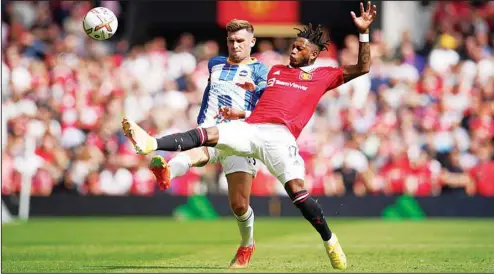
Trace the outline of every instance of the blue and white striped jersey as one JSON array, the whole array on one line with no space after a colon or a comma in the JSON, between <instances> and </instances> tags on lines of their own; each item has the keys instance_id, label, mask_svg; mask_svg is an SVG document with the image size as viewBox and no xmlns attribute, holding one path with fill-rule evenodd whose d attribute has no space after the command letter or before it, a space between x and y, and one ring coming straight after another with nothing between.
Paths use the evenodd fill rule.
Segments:
<instances>
[{"instance_id":1,"label":"blue and white striped jersey","mask_svg":"<svg viewBox=\"0 0 494 274\"><path fill-rule=\"evenodd\" d=\"M208 63L208 67L210 75L208 84L205 90L200 111L197 120L198 125L206 127L215 125L219 123L220 119L214 118L218 113L220 107L227 106L246 111L252 111L257 103L264 90L269 69L263 64L259 62L253 57L249 63L236 64L229 62L225 56L217 56L210 59ZM242 81L242 78L251 79L256 85L256 89L254 92L243 89L234 83Z\"/></svg>"}]
</instances>

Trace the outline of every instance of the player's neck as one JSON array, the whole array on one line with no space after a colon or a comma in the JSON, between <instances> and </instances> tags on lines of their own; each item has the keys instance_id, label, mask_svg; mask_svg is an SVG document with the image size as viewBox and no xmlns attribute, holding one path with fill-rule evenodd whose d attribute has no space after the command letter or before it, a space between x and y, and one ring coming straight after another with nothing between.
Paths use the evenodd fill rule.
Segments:
<instances>
[{"instance_id":1,"label":"player's neck","mask_svg":"<svg viewBox=\"0 0 494 274\"><path fill-rule=\"evenodd\" d=\"M302 65L298 66L294 66L290 64L287 66L291 68L296 68L304 70L305 69L309 69L313 68L314 64L314 61L313 63L309 63Z\"/></svg>"},{"instance_id":2,"label":"player's neck","mask_svg":"<svg viewBox=\"0 0 494 274\"><path fill-rule=\"evenodd\" d=\"M239 61L236 61L232 60L229 56L227 60L228 62L228 63L237 65L242 64L248 64L252 63L256 61L256 59L250 56L247 57Z\"/></svg>"}]
</instances>

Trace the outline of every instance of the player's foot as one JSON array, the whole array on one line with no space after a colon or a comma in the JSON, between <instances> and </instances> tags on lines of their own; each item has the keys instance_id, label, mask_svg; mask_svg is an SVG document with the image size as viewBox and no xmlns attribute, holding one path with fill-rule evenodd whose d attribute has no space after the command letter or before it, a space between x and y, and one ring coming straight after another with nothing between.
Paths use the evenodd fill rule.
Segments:
<instances>
[{"instance_id":1,"label":"player's foot","mask_svg":"<svg viewBox=\"0 0 494 274\"><path fill-rule=\"evenodd\" d=\"M135 149L137 154L144 154L144 155L156 150L157 146L157 140L151 136L143 129L134 122L126 118L123 118L122 123L122 128L125 135L133 145Z\"/></svg>"},{"instance_id":2,"label":"player's foot","mask_svg":"<svg viewBox=\"0 0 494 274\"><path fill-rule=\"evenodd\" d=\"M166 190L170 185L170 170L169 166L166 161L162 156L157 155L152 158L149 167L155 176L159 187L162 190Z\"/></svg>"},{"instance_id":3,"label":"player's foot","mask_svg":"<svg viewBox=\"0 0 494 274\"><path fill-rule=\"evenodd\" d=\"M331 243L327 245L325 245L327 254L330 259L332 267L336 269L342 270L346 269L347 264L346 257L338 240L337 236L333 233Z\"/></svg>"},{"instance_id":4,"label":"player's foot","mask_svg":"<svg viewBox=\"0 0 494 274\"><path fill-rule=\"evenodd\" d=\"M230 265L229 268L239 269L242 268L247 268L251 259L253 253L255 249L255 244L254 242L252 246L244 247L239 247L236 254L232 260Z\"/></svg>"}]
</instances>

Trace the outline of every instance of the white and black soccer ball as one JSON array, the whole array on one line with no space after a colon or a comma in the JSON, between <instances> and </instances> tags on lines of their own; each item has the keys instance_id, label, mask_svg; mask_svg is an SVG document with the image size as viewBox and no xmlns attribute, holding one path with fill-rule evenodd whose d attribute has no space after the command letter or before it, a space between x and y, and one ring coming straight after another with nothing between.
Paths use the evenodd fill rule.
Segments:
<instances>
[{"instance_id":1,"label":"white and black soccer ball","mask_svg":"<svg viewBox=\"0 0 494 274\"><path fill-rule=\"evenodd\" d=\"M106 40L112 37L116 33L118 26L118 20L114 13L110 10L106 8L102 7L97 7L90 10L86 15L83 20L83 28L86 34L90 37L96 40Z\"/></svg>"}]
</instances>

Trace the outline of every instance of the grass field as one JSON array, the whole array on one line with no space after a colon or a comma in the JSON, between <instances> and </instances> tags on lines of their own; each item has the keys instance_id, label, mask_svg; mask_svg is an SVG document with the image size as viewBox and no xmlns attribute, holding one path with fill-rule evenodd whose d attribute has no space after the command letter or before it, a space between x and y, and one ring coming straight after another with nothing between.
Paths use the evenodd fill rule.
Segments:
<instances>
[{"instance_id":1,"label":"grass field","mask_svg":"<svg viewBox=\"0 0 494 274\"><path fill-rule=\"evenodd\" d=\"M303 219L256 218L255 230L257 248L249 270L230 270L225 268L233 256L239 240L236 224L233 219L223 219L216 221L176 221L170 218L52 218L32 219L27 223L15 223L2 226L2 272L333 272L317 233ZM387 222L376 219L330 219L330 226L338 235L348 258L348 272L494 272L494 220L462 219L439 219L423 221L397 222Z\"/></svg>"}]
</instances>

